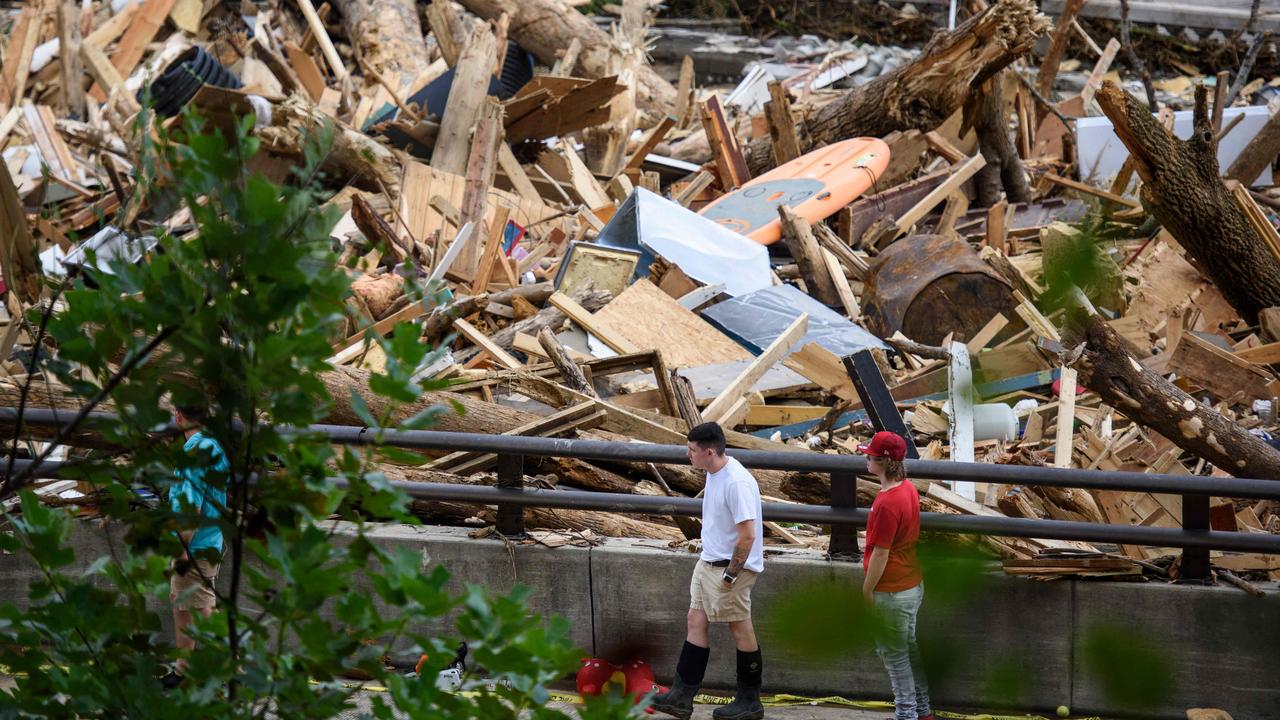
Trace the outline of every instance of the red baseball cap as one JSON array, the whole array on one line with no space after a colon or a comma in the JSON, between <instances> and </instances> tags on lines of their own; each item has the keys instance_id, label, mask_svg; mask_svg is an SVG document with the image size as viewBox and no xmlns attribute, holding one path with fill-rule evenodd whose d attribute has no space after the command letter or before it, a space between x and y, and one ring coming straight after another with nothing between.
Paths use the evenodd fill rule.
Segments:
<instances>
[{"instance_id":1,"label":"red baseball cap","mask_svg":"<svg viewBox=\"0 0 1280 720\"><path fill-rule=\"evenodd\" d=\"M881 431L876 433L868 444L861 444L857 446L858 452L869 456L884 457L897 461L901 461L905 458L906 450L905 440L898 434L887 431Z\"/></svg>"}]
</instances>

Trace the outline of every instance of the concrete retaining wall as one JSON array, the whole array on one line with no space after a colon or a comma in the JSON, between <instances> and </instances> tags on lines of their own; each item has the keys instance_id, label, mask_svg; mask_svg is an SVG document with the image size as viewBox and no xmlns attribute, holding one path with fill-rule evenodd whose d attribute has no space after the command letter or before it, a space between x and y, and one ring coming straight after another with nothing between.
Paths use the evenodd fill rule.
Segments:
<instances>
[{"instance_id":1,"label":"concrete retaining wall","mask_svg":"<svg viewBox=\"0 0 1280 720\"><path fill-rule=\"evenodd\" d=\"M1222 707L1238 718L1280 720L1280 672L1275 661L1280 642L1280 593L1257 599L1236 589L1069 580L1042 582L1007 577L995 570L987 574L974 596L952 601L927 592L919 629L926 660L943 667L933 681L933 696L940 707L1014 708L1050 712L1062 703L1078 713L1155 718L1183 718L1187 707ZM516 582L532 588L531 606L534 613L563 615L571 622L573 640L588 653L619 660L637 653L649 658L661 680L668 680L683 640L689 577L695 557L656 541L610 540L598 548L552 548L470 539L464 529L386 525L370 536L383 547L403 547L421 553L424 570L440 562L451 572L454 591L475 583L506 593ZM770 612L796 593L833 595L840 584L861 583L861 569L848 563L831 563L810 551L784 550L771 555L753 594L757 630L766 661L766 690L882 699L889 696L887 677L871 651L850 647L827 657L797 657L785 650L793 644L770 619ZM1117 708L1107 695L1108 679L1099 675L1098 638L1110 628L1121 628L1127 637L1149 638L1170 679L1171 692L1141 707ZM734 655L726 628L716 626L706 685L712 689L732 687ZM0 601L23 601L35 570L22 558L0 557ZM71 541L82 566L108 551L105 532L85 523L77 528ZM831 627L832 638L845 636L837 615L813 620ZM157 605L169 632L167 608Z\"/></svg>"}]
</instances>

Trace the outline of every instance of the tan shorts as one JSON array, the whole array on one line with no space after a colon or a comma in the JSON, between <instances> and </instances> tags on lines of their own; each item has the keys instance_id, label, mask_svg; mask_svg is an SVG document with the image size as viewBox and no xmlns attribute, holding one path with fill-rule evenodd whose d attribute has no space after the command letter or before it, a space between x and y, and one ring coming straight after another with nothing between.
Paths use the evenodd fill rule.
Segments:
<instances>
[{"instance_id":1,"label":"tan shorts","mask_svg":"<svg viewBox=\"0 0 1280 720\"><path fill-rule=\"evenodd\" d=\"M171 577L171 589L170 598L177 610L213 609L216 605L216 598L213 587L220 565L203 559L196 559L186 574L179 574L176 569Z\"/></svg>"},{"instance_id":2,"label":"tan shorts","mask_svg":"<svg viewBox=\"0 0 1280 720\"><path fill-rule=\"evenodd\" d=\"M716 567L703 560L699 560L692 575L690 590L691 599L690 608L704 611L711 622L737 622L749 619L751 610L751 590L759 574L744 568L740 572L736 581L731 586L723 581L724 568Z\"/></svg>"}]
</instances>

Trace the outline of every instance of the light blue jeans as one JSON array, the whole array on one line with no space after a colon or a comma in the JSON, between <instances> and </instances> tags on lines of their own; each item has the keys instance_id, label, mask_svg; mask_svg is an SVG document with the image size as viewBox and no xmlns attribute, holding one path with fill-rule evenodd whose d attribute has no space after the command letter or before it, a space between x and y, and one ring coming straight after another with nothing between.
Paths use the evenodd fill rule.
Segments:
<instances>
[{"instance_id":1,"label":"light blue jeans","mask_svg":"<svg viewBox=\"0 0 1280 720\"><path fill-rule=\"evenodd\" d=\"M883 615L885 626L876 638L877 651L888 673L895 701L895 720L916 720L932 713L927 686L916 638L917 615L923 599L924 587L923 583L910 589L894 593L874 592L876 609Z\"/></svg>"}]
</instances>

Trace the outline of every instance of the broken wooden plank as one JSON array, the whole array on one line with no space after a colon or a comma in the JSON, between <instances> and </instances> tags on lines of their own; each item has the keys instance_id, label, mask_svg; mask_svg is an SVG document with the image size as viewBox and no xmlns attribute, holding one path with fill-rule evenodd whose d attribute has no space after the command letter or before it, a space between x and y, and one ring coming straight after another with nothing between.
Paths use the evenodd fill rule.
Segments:
<instances>
[{"instance_id":1,"label":"broken wooden plank","mask_svg":"<svg viewBox=\"0 0 1280 720\"><path fill-rule=\"evenodd\" d=\"M898 237L906 233L953 192L958 189L986 165L986 160L982 155L978 154L956 167L950 176L911 208L896 219L894 238Z\"/></svg>"},{"instance_id":2,"label":"broken wooden plank","mask_svg":"<svg viewBox=\"0 0 1280 720\"><path fill-rule=\"evenodd\" d=\"M1073 431L1075 416L1075 406L1077 382L1077 371L1072 368L1063 368L1060 375L1059 404L1053 466L1059 468L1068 468L1072 467Z\"/></svg>"},{"instance_id":3,"label":"broken wooden plank","mask_svg":"<svg viewBox=\"0 0 1280 720\"><path fill-rule=\"evenodd\" d=\"M321 49L322 53L334 76L339 82L347 77L348 73L311 0L297 0L298 5L314 38Z\"/></svg>"},{"instance_id":4,"label":"broken wooden plank","mask_svg":"<svg viewBox=\"0 0 1280 720\"><path fill-rule=\"evenodd\" d=\"M496 59L496 39L486 23L478 23L468 39L459 58L430 165L435 169L458 175L466 172L471 151L470 134L479 121Z\"/></svg>"},{"instance_id":5,"label":"broken wooden plank","mask_svg":"<svg viewBox=\"0 0 1280 720\"><path fill-rule=\"evenodd\" d=\"M802 314L740 373L702 413L706 421L719 421L727 416L728 412L768 369L783 359L790 351L791 347L808 332L808 314Z\"/></svg>"},{"instance_id":6,"label":"broken wooden plank","mask_svg":"<svg viewBox=\"0 0 1280 720\"><path fill-rule=\"evenodd\" d=\"M126 78L131 74L141 61L149 44L163 26L176 0L147 0L140 8L135 18L129 25L111 58L112 65L118 70L120 75ZM99 102L104 102L107 98L105 88L95 85L90 94Z\"/></svg>"},{"instance_id":7,"label":"broken wooden plank","mask_svg":"<svg viewBox=\"0 0 1280 720\"><path fill-rule=\"evenodd\" d=\"M639 169L646 157L664 138L677 122L677 118L673 115L668 114L644 137L637 149L624 165L622 170Z\"/></svg>"},{"instance_id":8,"label":"broken wooden plank","mask_svg":"<svg viewBox=\"0 0 1280 720\"><path fill-rule=\"evenodd\" d=\"M750 179L750 173L735 133L726 121L718 96L714 94L699 105L702 121L720 177L721 186L726 192L740 187Z\"/></svg>"},{"instance_id":9,"label":"broken wooden plank","mask_svg":"<svg viewBox=\"0 0 1280 720\"><path fill-rule=\"evenodd\" d=\"M522 364L511 355L492 341L476 327L465 320L459 318L454 321L453 326L461 335L481 349L505 368L515 370L523 368Z\"/></svg>"},{"instance_id":10,"label":"broken wooden plank","mask_svg":"<svg viewBox=\"0 0 1280 720\"><path fill-rule=\"evenodd\" d=\"M556 292L547 301L562 312L578 325L595 336L617 353L625 354L642 352L642 349L637 347L627 339L618 335L610 329L595 321L595 317L572 298L562 292Z\"/></svg>"},{"instance_id":11,"label":"broken wooden plank","mask_svg":"<svg viewBox=\"0 0 1280 720\"><path fill-rule=\"evenodd\" d=\"M780 81L770 81L768 85L770 99L765 105L765 114L770 136L775 165L779 166L797 158L802 154L796 134L795 123L787 90Z\"/></svg>"}]
</instances>

